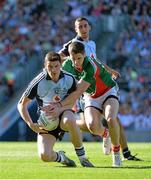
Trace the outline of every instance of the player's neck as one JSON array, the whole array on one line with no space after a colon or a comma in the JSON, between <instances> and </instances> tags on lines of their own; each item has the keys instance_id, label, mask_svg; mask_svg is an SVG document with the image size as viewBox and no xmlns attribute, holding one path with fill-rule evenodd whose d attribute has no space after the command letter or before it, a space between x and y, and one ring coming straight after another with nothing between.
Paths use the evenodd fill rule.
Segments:
<instances>
[{"instance_id":1,"label":"player's neck","mask_svg":"<svg viewBox=\"0 0 151 180\"><path fill-rule=\"evenodd\" d=\"M85 41L89 41L89 37L85 38L81 38Z\"/></svg>"},{"instance_id":2,"label":"player's neck","mask_svg":"<svg viewBox=\"0 0 151 180\"><path fill-rule=\"evenodd\" d=\"M75 67L75 68L78 72L82 72L83 70L83 68L81 67Z\"/></svg>"},{"instance_id":3,"label":"player's neck","mask_svg":"<svg viewBox=\"0 0 151 180\"><path fill-rule=\"evenodd\" d=\"M80 38L84 41L89 41L89 36L85 37L79 36L79 38Z\"/></svg>"}]
</instances>

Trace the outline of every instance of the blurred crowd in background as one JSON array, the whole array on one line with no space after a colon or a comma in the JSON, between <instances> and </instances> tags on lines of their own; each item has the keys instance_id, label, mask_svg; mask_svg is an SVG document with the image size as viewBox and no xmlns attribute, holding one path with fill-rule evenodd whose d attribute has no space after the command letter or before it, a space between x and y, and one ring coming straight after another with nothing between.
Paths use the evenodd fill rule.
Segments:
<instances>
[{"instance_id":1,"label":"blurred crowd in background","mask_svg":"<svg viewBox=\"0 0 151 180\"><path fill-rule=\"evenodd\" d=\"M16 92L20 91L23 87L15 86L17 76L24 77L24 67L28 65L30 61L34 59L35 64L39 62L36 59L43 61L43 55L50 50L59 51L63 44L75 36L74 27L74 22L77 17L84 16L91 20L93 24L99 21L101 16L108 16L117 17L122 15L128 19L128 23L127 28L123 29L118 35L116 39L115 44L111 44L107 52L107 56L106 63L121 73L121 77L118 81L120 86L120 96L121 94L120 111L119 116L121 117L122 123L125 128L130 128L150 130L151 128L151 45L151 0L90 0L66 0L58 1L58 5L52 0L1 0L0 3L0 97L0 109L4 106L5 103L10 102L13 97L16 96ZM18 69L22 69L19 74L16 73ZM43 67L40 65L39 70Z\"/></svg>"}]
</instances>

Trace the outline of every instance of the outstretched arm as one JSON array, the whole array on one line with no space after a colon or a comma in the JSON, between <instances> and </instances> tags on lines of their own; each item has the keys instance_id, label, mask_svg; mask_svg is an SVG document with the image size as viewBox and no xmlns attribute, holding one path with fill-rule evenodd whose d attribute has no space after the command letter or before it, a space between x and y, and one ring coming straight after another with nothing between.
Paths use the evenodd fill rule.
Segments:
<instances>
[{"instance_id":1,"label":"outstretched arm","mask_svg":"<svg viewBox=\"0 0 151 180\"><path fill-rule=\"evenodd\" d=\"M38 123L34 123L31 118L29 114L27 106L28 106L28 105L31 101L32 100L26 97L22 97L18 104L18 110L22 118L33 131L37 133L42 132L48 132L42 129L42 125L41 127Z\"/></svg>"},{"instance_id":2,"label":"outstretched arm","mask_svg":"<svg viewBox=\"0 0 151 180\"><path fill-rule=\"evenodd\" d=\"M61 104L63 107L71 104L74 105L75 101L85 92L90 85L91 84L83 80L79 80L77 84L77 87L75 91L74 91L62 101L61 100Z\"/></svg>"},{"instance_id":3,"label":"outstretched arm","mask_svg":"<svg viewBox=\"0 0 151 180\"><path fill-rule=\"evenodd\" d=\"M107 65L102 62L101 62L105 68L111 75L114 79L116 79L121 76L119 72L111 68Z\"/></svg>"}]
</instances>

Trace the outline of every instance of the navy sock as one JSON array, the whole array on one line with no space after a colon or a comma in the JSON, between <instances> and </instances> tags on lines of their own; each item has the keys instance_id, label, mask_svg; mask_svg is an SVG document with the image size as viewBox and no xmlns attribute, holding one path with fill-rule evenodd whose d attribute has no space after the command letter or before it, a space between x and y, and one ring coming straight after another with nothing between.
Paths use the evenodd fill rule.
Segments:
<instances>
[{"instance_id":1,"label":"navy sock","mask_svg":"<svg viewBox=\"0 0 151 180\"><path fill-rule=\"evenodd\" d=\"M75 149L76 153L79 158L79 159L84 158L85 158L85 151L83 145L82 147L76 148Z\"/></svg>"},{"instance_id":2,"label":"navy sock","mask_svg":"<svg viewBox=\"0 0 151 180\"><path fill-rule=\"evenodd\" d=\"M127 148L123 149L122 151L124 158L128 158L129 157L131 153L129 149Z\"/></svg>"},{"instance_id":3,"label":"navy sock","mask_svg":"<svg viewBox=\"0 0 151 180\"><path fill-rule=\"evenodd\" d=\"M57 162L61 162L61 156L57 151L56 153L57 157L55 161Z\"/></svg>"}]
</instances>

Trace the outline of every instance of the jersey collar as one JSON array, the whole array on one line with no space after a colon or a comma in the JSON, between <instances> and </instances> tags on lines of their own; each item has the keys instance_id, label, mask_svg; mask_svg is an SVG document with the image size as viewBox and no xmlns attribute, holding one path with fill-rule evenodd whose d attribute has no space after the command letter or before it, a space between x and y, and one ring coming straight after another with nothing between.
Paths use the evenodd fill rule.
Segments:
<instances>
[{"instance_id":1,"label":"jersey collar","mask_svg":"<svg viewBox=\"0 0 151 180\"><path fill-rule=\"evenodd\" d=\"M80 41L84 41L80 36L76 36L75 39Z\"/></svg>"},{"instance_id":2,"label":"jersey collar","mask_svg":"<svg viewBox=\"0 0 151 180\"><path fill-rule=\"evenodd\" d=\"M85 40L81 38L81 37L77 35L75 38L75 40L81 41L84 42L89 42L91 40Z\"/></svg>"}]
</instances>

